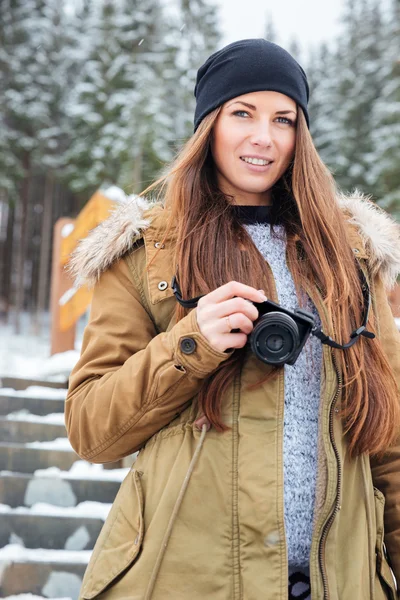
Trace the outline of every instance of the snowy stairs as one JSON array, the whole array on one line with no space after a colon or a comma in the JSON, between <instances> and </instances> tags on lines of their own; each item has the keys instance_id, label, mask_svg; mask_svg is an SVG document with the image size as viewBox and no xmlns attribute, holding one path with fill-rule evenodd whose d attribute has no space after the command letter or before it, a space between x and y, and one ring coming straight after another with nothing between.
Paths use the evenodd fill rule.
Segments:
<instances>
[{"instance_id":1,"label":"snowy stairs","mask_svg":"<svg viewBox=\"0 0 400 600\"><path fill-rule=\"evenodd\" d=\"M9 388L0 389L0 599L17 594L29 593L48 598L69 598L77 600L82 577L94 545L121 482L128 469L105 469L100 465L91 465L79 459L67 441L63 413L66 390L32 387L25 390L16 391Z\"/></svg>"}]
</instances>

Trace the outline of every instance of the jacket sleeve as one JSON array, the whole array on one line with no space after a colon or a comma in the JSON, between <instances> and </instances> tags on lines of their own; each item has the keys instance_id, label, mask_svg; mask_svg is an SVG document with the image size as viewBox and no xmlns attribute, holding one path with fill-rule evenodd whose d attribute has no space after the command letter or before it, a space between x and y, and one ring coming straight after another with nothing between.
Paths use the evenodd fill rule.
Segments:
<instances>
[{"instance_id":1,"label":"jacket sleeve","mask_svg":"<svg viewBox=\"0 0 400 600\"><path fill-rule=\"evenodd\" d=\"M71 444L78 455L87 460L100 463L115 461L136 451L154 434L171 421L199 390L203 381L231 354L213 350L198 328L195 308L168 332L157 334L153 322L140 301L140 293L135 287L125 261L121 259L102 275L94 290L89 323L85 330L80 358L71 374L65 409L66 427ZM181 343L184 338L191 338L189 343L182 352Z\"/></svg>"},{"instance_id":2,"label":"jacket sleeve","mask_svg":"<svg viewBox=\"0 0 400 600\"><path fill-rule=\"evenodd\" d=\"M400 583L400 431L397 443L379 460L375 458L371 459L372 473L374 484L385 496L385 543L396 579ZM379 319L379 334L382 345L393 370L398 386L400 399L400 334L396 326L387 298L386 291L379 277L375 284L376 311Z\"/></svg>"}]
</instances>

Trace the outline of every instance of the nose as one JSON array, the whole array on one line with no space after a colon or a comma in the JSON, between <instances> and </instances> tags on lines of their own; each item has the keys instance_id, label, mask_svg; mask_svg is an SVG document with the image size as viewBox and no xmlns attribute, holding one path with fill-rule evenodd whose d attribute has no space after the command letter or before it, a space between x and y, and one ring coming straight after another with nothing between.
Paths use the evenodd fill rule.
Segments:
<instances>
[{"instance_id":1,"label":"nose","mask_svg":"<svg viewBox=\"0 0 400 600\"><path fill-rule=\"evenodd\" d=\"M272 146L272 138L268 122L267 124L264 122L256 124L255 128L251 136L251 143L256 146L264 147L268 147Z\"/></svg>"}]
</instances>

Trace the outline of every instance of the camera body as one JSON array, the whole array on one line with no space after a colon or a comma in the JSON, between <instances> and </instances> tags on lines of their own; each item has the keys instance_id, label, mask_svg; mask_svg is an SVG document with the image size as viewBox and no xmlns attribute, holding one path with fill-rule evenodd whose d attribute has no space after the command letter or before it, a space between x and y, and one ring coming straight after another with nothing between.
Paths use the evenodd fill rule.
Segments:
<instances>
[{"instance_id":1,"label":"camera body","mask_svg":"<svg viewBox=\"0 0 400 600\"><path fill-rule=\"evenodd\" d=\"M296 361L308 338L315 324L314 314L300 308L290 311L271 301L267 301L259 303L253 303L259 312L259 316L254 323L254 328L249 337L248 342L252 351L258 359L268 364L279 366L286 364L293 365Z\"/></svg>"}]
</instances>

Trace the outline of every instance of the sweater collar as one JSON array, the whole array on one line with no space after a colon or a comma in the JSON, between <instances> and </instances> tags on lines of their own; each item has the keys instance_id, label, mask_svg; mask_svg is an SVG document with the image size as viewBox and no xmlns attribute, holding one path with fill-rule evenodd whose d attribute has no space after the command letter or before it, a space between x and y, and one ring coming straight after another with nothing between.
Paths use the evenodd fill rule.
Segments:
<instances>
[{"instance_id":1,"label":"sweater collar","mask_svg":"<svg viewBox=\"0 0 400 600\"><path fill-rule=\"evenodd\" d=\"M231 207L232 211L241 223L245 225L249 225L261 223L262 224L270 224L271 220L271 214L272 206L246 205L238 205L232 204Z\"/></svg>"}]
</instances>

